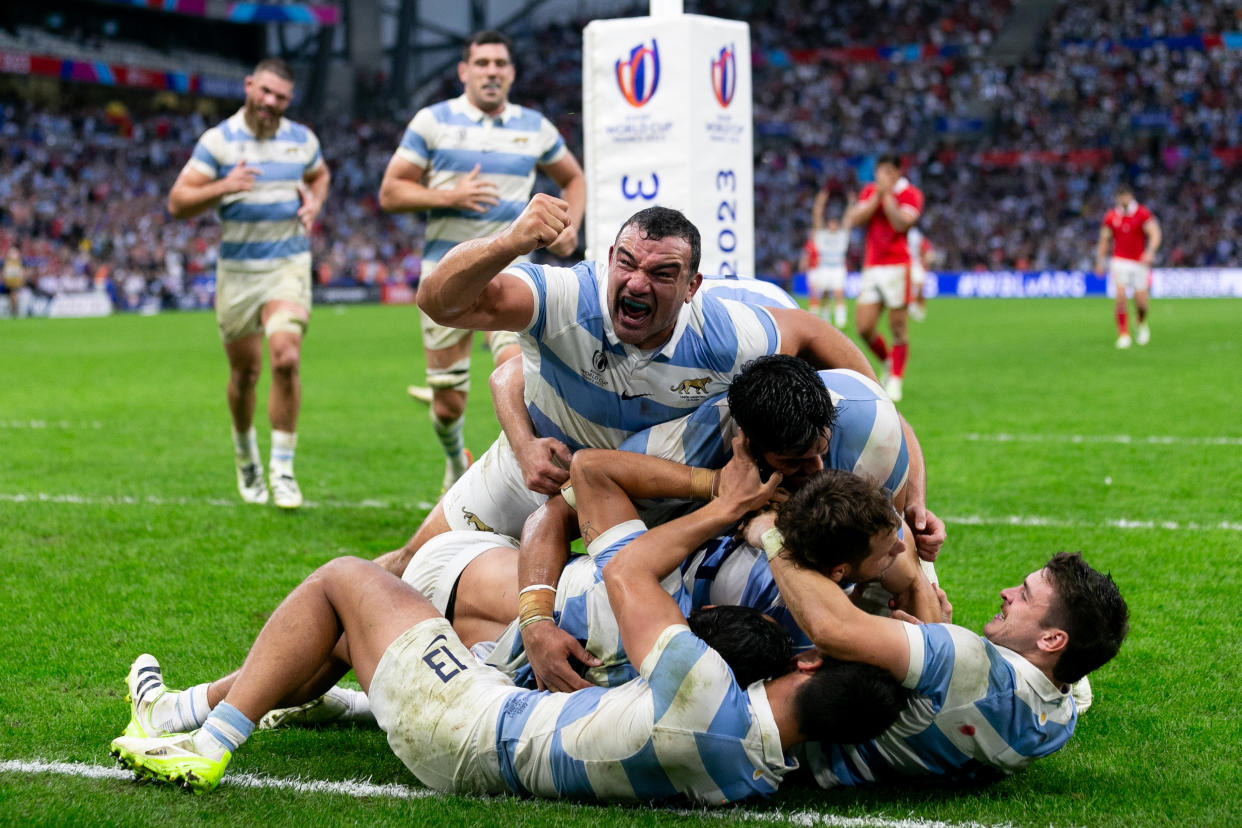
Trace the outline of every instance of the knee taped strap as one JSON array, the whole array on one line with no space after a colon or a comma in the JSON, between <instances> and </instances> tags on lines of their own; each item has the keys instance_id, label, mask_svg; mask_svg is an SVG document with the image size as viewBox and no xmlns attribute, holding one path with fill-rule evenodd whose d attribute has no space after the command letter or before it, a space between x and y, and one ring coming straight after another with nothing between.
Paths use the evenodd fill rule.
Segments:
<instances>
[{"instance_id":1,"label":"knee taped strap","mask_svg":"<svg viewBox=\"0 0 1242 828\"><path fill-rule=\"evenodd\" d=\"M282 309L272 312L264 326L265 335L270 338L273 333L284 332L302 336L305 332L308 322L288 309Z\"/></svg>"},{"instance_id":2,"label":"knee taped strap","mask_svg":"<svg viewBox=\"0 0 1242 828\"><path fill-rule=\"evenodd\" d=\"M518 336L516 332L508 331L494 331L489 333L488 342L489 347L494 363L498 363L499 355L505 348L519 344Z\"/></svg>"},{"instance_id":3,"label":"knee taped strap","mask_svg":"<svg viewBox=\"0 0 1242 828\"><path fill-rule=\"evenodd\" d=\"M468 392L470 387L469 356L468 356L446 367L438 368L427 367L427 383L432 389L441 390L455 390Z\"/></svg>"}]
</instances>

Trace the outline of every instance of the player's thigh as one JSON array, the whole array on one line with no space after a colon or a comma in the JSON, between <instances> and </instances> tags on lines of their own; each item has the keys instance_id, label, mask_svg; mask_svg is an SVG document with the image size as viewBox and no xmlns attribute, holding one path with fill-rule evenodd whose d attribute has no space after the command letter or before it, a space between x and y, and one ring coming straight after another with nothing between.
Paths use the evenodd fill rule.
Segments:
<instances>
[{"instance_id":1,"label":"player's thigh","mask_svg":"<svg viewBox=\"0 0 1242 828\"><path fill-rule=\"evenodd\" d=\"M510 554L517 561L517 543L513 538L489 532L456 530L446 532L429 540L411 560L402 576L403 580L429 599L438 611L446 614L455 586L458 592L457 601L461 601L464 592L475 592L489 595L504 586L504 581L486 577L492 569L473 565L478 560L499 560ZM505 623L516 617L516 601L512 613L505 612ZM465 573L474 573L470 578ZM516 574L512 582L516 584Z\"/></svg>"},{"instance_id":2,"label":"player's thigh","mask_svg":"<svg viewBox=\"0 0 1242 828\"><path fill-rule=\"evenodd\" d=\"M262 364L262 336L258 333L252 333L235 339L227 340L223 343L224 350L232 372L238 375L248 377L252 382L256 380Z\"/></svg>"},{"instance_id":3,"label":"player's thigh","mask_svg":"<svg viewBox=\"0 0 1242 828\"><path fill-rule=\"evenodd\" d=\"M526 487L521 468L506 438L502 434L493 444L444 495L441 502L445 519L452 529L470 529L487 532L495 532L513 537L520 537L525 519L547 500L547 496L532 491Z\"/></svg>"}]
</instances>

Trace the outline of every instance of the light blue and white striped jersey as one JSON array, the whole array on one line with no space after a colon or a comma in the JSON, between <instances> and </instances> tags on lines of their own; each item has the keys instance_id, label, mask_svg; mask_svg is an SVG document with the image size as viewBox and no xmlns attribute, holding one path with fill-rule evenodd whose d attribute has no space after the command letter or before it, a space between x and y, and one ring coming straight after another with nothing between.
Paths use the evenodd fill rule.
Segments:
<instances>
[{"instance_id":1,"label":"light blue and white striped jersey","mask_svg":"<svg viewBox=\"0 0 1242 828\"><path fill-rule=\"evenodd\" d=\"M741 278L733 276L704 276L702 280L700 290L724 298L760 306L776 308L801 309L796 300L779 285L756 278Z\"/></svg>"},{"instance_id":2,"label":"light blue and white striped jersey","mask_svg":"<svg viewBox=\"0 0 1242 828\"><path fill-rule=\"evenodd\" d=\"M546 166L560 160L568 150L555 127L541 113L508 102L498 116L489 115L472 105L465 96L437 103L418 111L408 125L395 155L425 170L422 183L430 189L450 189L476 166L480 166L479 178L497 185L499 203L482 214L468 209L439 208L428 211L423 255L424 272L456 244L496 232L512 222L529 201L537 166Z\"/></svg>"},{"instance_id":3,"label":"light blue and white striped jersey","mask_svg":"<svg viewBox=\"0 0 1242 828\"><path fill-rule=\"evenodd\" d=\"M323 164L319 141L313 132L304 125L282 118L275 135L259 140L245 123L244 109L204 133L197 143L186 166L214 179L224 178L242 161L260 171L250 191L223 196L216 210L222 225L218 258L234 269L257 271L268 270L276 263L301 258L310 263L310 246L303 225L296 215L302 201L297 188L306 175L315 173Z\"/></svg>"},{"instance_id":4,"label":"light blue and white striped jersey","mask_svg":"<svg viewBox=\"0 0 1242 828\"><path fill-rule=\"evenodd\" d=\"M910 666L902 684L916 694L897 722L877 739L858 746L807 745L806 756L820 786L855 785L896 777L934 775L968 779L981 773L1012 773L1061 748L1073 733L1078 715L1072 695L1057 688L1049 678L1022 656L964 628L945 624L905 625L910 645Z\"/></svg>"},{"instance_id":5,"label":"light blue and white striped jersey","mask_svg":"<svg viewBox=\"0 0 1242 828\"><path fill-rule=\"evenodd\" d=\"M711 292L698 291L689 303L682 305L674 330L665 346L646 352L617 340L606 304L607 269L589 261L569 268L522 263L505 271L525 281L534 294L535 314L519 338L522 347L526 404L537 434L559 439L573 450L585 447L614 448L635 432L684 416L724 389L746 361L780 350L780 332L766 308L722 298Z\"/></svg>"},{"instance_id":6,"label":"light blue and white striped jersey","mask_svg":"<svg viewBox=\"0 0 1242 828\"><path fill-rule=\"evenodd\" d=\"M602 665L585 670L584 678L599 686L618 686L634 679L638 674L624 650L618 624L610 604L603 578L603 569L616 553L644 532L647 527L640 521L630 521L608 529L590 544L588 554L575 556L562 571L557 587L552 618L558 626L578 639L586 649L601 660ZM535 680L525 656L523 642L516 619L498 639L495 647L485 661L510 676L518 686L535 687ZM688 615L693 608L680 571L674 571L663 580L662 586L675 600L684 615Z\"/></svg>"},{"instance_id":7,"label":"light blue and white striped jersey","mask_svg":"<svg viewBox=\"0 0 1242 828\"><path fill-rule=\"evenodd\" d=\"M819 371L837 412L837 423L831 432L828 450L823 459L825 467L852 472L881 485L894 494L901 490L908 477L908 450L897 409L878 385L857 372L847 369ZM721 468L730 458L732 440L737 431L728 409L727 394L721 393L684 418L655 425L632 436L620 445L620 449L667 458L689 465L712 468Z\"/></svg>"},{"instance_id":8,"label":"light blue and white striped jersey","mask_svg":"<svg viewBox=\"0 0 1242 828\"><path fill-rule=\"evenodd\" d=\"M681 624L666 628L638 670L642 678L616 688L590 688L570 693L524 691L506 696L495 719L494 744L483 744L491 734L483 734L479 746L482 755L495 751L506 786L515 793L557 797L651 801L683 796L701 804L721 804L776 791L784 774L798 766L782 753L779 734L762 681L740 689L723 659Z\"/></svg>"}]
</instances>

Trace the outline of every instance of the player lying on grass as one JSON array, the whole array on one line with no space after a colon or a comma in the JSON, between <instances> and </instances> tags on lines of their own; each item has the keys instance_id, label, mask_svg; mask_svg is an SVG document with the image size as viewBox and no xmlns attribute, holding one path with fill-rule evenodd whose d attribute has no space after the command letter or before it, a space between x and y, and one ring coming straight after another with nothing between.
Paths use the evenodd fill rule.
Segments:
<instances>
[{"instance_id":1,"label":"player lying on grass","mask_svg":"<svg viewBox=\"0 0 1242 828\"><path fill-rule=\"evenodd\" d=\"M1091 568L1078 553L1059 553L1018 585L1001 591L1001 610L985 624L982 636L950 624L914 624L861 612L834 581L803 565L788 551L771 514L752 520L745 531L749 541L763 545L770 559L772 575L796 621L820 650L838 658L865 662L885 669L915 695L895 726L876 739L857 746L807 745L809 764L820 786L851 785L900 777L933 775L954 778L985 778L1011 773L1061 748L1073 733L1079 711L1069 686L1111 660L1128 631L1128 608L1112 578Z\"/></svg>"},{"instance_id":2,"label":"player lying on grass","mask_svg":"<svg viewBox=\"0 0 1242 828\"><path fill-rule=\"evenodd\" d=\"M196 732L163 737L119 736L111 751L139 776L209 791L218 784L231 757L265 712L312 684L344 634L350 661L396 754L426 786L450 792L656 801L681 796L708 805L774 792L793 764L785 757L790 748L806 739L857 742L891 725L904 701L902 691L881 671L803 654L782 677L741 688L720 656L686 627L684 615L660 582L683 559L672 536L697 546L772 497L780 477L762 483L754 463L732 463L721 476L719 497L691 515L633 537L605 569L604 578L625 649L639 661L641 678L618 688L588 688L568 695L519 689L501 673L477 661L440 613L423 596L373 563L347 557L326 564L290 594L265 624L227 695Z\"/></svg>"},{"instance_id":3,"label":"player lying on grass","mask_svg":"<svg viewBox=\"0 0 1242 828\"><path fill-rule=\"evenodd\" d=\"M899 510L908 504L910 490L922 490L922 464L912 460L920 454L916 443L910 443L896 408L875 382L851 370L817 371L800 359L784 355L769 355L748 362L730 384L728 392L702 404L693 414L646 430L622 443L622 450L675 459L690 465L718 468L729 459L733 436L744 432L752 456L762 469L782 472L786 489L795 490L808 476L826 468L848 470L889 489ZM580 517L554 496L528 522L524 531L518 580L519 588L556 584L568 557L569 541ZM574 653L573 641L550 624L535 622L522 631L525 652L541 686L569 691L586 685L567 665L566 656ZM902 538L927 561L928 578L934 580L932 564L945 537L943 524L929 511L918 509L923 531L905 527ZM712 566L724 568L716 583L734 584L747 579L755 560L744 553L715 561ZM649 500L643 502L642 517L649 525L660 522L667 509ZM886 607L890 595L872 589L867 596L872 607ZM715 593L712 603L739 603L741 592Z\"/></svg>"}]
</instances>

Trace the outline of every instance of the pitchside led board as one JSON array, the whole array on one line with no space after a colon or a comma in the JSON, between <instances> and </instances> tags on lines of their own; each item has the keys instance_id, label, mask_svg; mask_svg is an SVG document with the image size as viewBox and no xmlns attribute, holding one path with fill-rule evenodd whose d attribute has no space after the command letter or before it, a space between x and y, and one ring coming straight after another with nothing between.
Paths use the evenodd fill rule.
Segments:
<instances>
[{"instance_id":1,"label":"pitchside led board","mask_svg":"<svg viewBox=\"0 0 1242 828\"><path fill-rule=\"evenodd\" d=\"M587 185L587 256L603 262L622 222L636 211L655 204L681 210L696 224L702 236L702 274L754 277L752 98L748 23L695 15L679 15L591 21L584 31L584 144Z\"/></svg>"}]
</instances>

